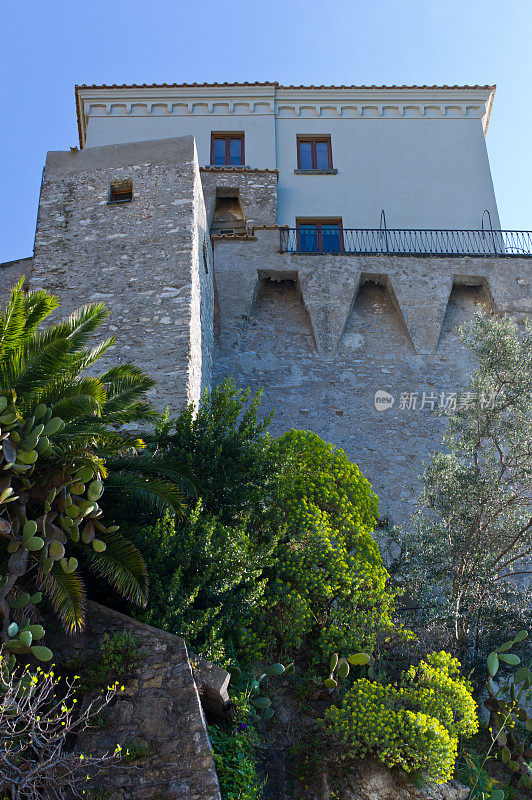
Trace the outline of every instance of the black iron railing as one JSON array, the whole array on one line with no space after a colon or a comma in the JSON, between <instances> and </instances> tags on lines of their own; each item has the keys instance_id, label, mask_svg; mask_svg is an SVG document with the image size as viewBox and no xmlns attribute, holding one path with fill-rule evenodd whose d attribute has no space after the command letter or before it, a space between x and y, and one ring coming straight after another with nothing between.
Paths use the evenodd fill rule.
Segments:
<instances>
[{"instance_id":1,"label":"black iron railing","mask_svg":"<svg viewBox=\"0 0 532 800\"><path fill-rule=\"evenodd\" d=\"M491 229L452 230L430 229L339 229L338 225L331 225L330 230L323 223L319 234L312 231L308 225L303 228L280 228L280 252L303 253L336 252L366 254L387 254L461 256L532 257L532 231L495 230Z\"/></svg>"}]
</instances>

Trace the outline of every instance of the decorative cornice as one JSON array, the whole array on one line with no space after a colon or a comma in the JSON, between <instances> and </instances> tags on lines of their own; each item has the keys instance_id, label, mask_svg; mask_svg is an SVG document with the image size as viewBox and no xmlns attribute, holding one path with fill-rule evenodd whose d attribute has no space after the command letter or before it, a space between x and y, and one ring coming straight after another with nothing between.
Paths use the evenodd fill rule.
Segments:
<instances>
[{"instance_id":1,"label":"decorative cornice","mask_svg":"<svg viewBox=\"0 0 532 800\"><path fill-rule=\"evenodd\" d=\"M259 115L274 115L280 118L355 118L359 119L376 118L454 118L481 118L486 132L495 86L281 86L276 83L241 83L237 84L167 84L107 86L76 86L76 99L80 145L84 146L88 119L92 117L183 116L211 116L215 117Z\"/></svg>"}]
</instances>

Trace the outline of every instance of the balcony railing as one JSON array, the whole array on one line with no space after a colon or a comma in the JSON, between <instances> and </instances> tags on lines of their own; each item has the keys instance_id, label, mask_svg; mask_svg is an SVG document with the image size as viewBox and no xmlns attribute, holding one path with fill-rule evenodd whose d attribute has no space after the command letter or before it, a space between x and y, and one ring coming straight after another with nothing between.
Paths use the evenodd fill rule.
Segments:
<instances>
[{"instance_id":1,"label":"balcony railing","mask_svg":"<svg viewBox=\"0 0 532 800\"><path fill-rule=\"evenodd\" d=\"M308 225L303 228L280 228L280 252L299 253L335 253L461 256L532 257L532 231L524 231L482 229L460 230L424 229L339 229L337 225L331 226L330 230L323 224L319 233L311 230Z\"/></svg>"}]
</instances>

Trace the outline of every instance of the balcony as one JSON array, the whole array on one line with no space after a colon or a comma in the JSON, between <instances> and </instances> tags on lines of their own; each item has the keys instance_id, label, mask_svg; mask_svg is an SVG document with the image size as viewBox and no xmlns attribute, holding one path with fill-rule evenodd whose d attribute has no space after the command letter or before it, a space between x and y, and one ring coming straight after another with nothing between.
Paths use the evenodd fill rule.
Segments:
<instances>
[{"instance_id":1,"label":"balcony","mask_svg":"<svg viewBox=\"0 0 532 800\"><path fill-rule=\"evenodd\" d=\"M518 257L523 258L532 257L532 231L497 230L491 229L452 230L434 229L344 229L335 224L329 227L324 224L320 230L313 230L308 225L297 228L280 228L280 249L282 253L386 254L432 256Z\"/></svg>"}]
</instances>

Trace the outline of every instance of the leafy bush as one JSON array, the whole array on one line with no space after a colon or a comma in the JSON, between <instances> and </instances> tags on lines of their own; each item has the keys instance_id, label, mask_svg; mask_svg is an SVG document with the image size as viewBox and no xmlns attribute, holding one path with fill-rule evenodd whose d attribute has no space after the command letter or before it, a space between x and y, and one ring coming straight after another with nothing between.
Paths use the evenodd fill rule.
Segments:
<instances>
[{"instance_id":1,"label":"leafy bush","mask_svg":"<svg viewBox=\"0 0 532 800\"><path fill-rule=\"evenodd\" d=\"M478 731L476 708L469 682L460 676L458 661L443 651L431 654L416 667L412 666L403 675L401 685L385 685L364 679L357 680L346 693L340 707L332 707L325 713L327 725L338 734L357 756L372 755L390 767L401 766L407 773L421 770L434 780L444 782L453 776L459 737L468 738Z\"/></svg>"},{"instance_id":2,"label":"leafy bush","mask_svg":"<svg viewBox=\"0 0 532 800\"><path fill-rule=\"evenodd\" d=\"M155 525L132 534L144 554L151 578L151 601L147 611L136 614L141 620L183 636L190 648L221 665L228 664L236 653L249 659L259 650L260 642L253 628L258 611L264 603L265 578L264 569L270 562L271 546L257 544L246 522L231 526L208 514L201 515L198 507L185 523L177 527L174 517L168 513Z\"/></svg>"},{"instance_id":3,"label":"leafy bush","mask_svg":"<svg viewBox=\"0 0 532 800\"><path fill-rule=\"evenodd\" d=\"M496 317L479 313L473 325L459 332L462 340L475 356L477 367L464 388L463 396L472 400L448 412L448 428L443 440L444 451L434 454L427 468L410 531L403 532L397 551L403 554L398 574L423 609L422 627L432 626L437 630L447 629L450 645L462 659L472 654L475 667L492 647L504 627L526 627L530 621L530 591L527 597L512 577L530 572L527 563L532 547L532 324L528 320L521 331L509 316Z\"/></svg>"},{"instance_id":4,"label":"leafy bush","mask_svg":"<svg viewBox=\"0 0 532 800\"><path fill-rule=\"evenodd\" d=\"M139 664L141 657L141 650L135 637L128 631L116 632L111 635L106 634L100 639L98 652L92 654L74 658L65 666L78 674L80 691L87 692L97 688L103 688L113 681L118 680L124 680Z\"/></svg>"},{"instance_id":5,"label":"leafy bush","mask_svg":"<svg viewBox=\"0 0 532 800\"><path fill-rule=\"evenodd\" d=\"M234 524L244 521L253 513L257 533L262 527L259 513L272 507L278 475L282 468L277 459L278 455L267 430L273 415L259 420L260 392L250 397L250 391L236 388L232 380L227 380L204 395L198 411L191 405L175 419L168 422L161 430L160 444L170 460L186 463L197 481L204 512L217 517L225 524Z\"/></svg>"},{"instance_id":6,"label":"leafy bush","mask_svg":"<svg viewBox=\"0 0 532 800\"><path fill-rule=\"evenodd\" d=\"M272 571L268 589L268 617L264 621L265 631L275 636L280 649L297 649L306 644L320 661L328 657L330 651L372 650L378 638L390 636L392 629L393 596L386 588L387 575L376 543L371 535L378 510L378 501L368 482L343 451L328 444L315 434L304 431L289 431L276 442L279 462L284 464L271 520L280 537L275 553L275 567Z\"/></svg>"},{"instance_id":7,"label":"leafy bush","mask_svg":"<svg viewBox=\"0 0 532 800\"><path fill-rule=\"evenodd\" d=\"M197 478L202 502L184 523L166 515L156 525L127 530L145 557L151 577L151 602L139 618L186 637L191 647L207 657L223 663L235 659L245 663L257 658L305 649L316 662L328 657L330 650L368 650L392 633L393 596L386 588L387 575L376 544L371 535L377 514L377 499L366 479L344 453L309 432L291 431L275 441L265 432L269 421L258 419L259 395L252 398L227 381L204 398L197 417L189 408L175 420L167 422L160 434L160 446L166 457L187 464Z\"/></svg>"},{"instance_id":8,"label":"leafy bush","mask_svg":"<svg viewBox=\"0 0 532 800\"><path fill-rule=\"evenodd\" d=\"M344 453L308 431L292 431L276 440L267 435L268 420L258 420L259 396L252 397L227 381L205 397L196 417L190 408L160 429L159 446L166 459L186 463L197 479L202 502L184 522L166 515L155 525L128 528L128 533L146 558L151 578L151 606L139 618L186 637L192 649L223 664L235 659L242 662L303 650L310 660L323 661L332 650L369 650L392 634L393 595L386 588L387 575L376 544L371 535L377 514L377 499L366 479Z\"/></svg>"},{"instance_id":9,"label":"leafy bush","mask_svg":"<svg viewBox=\"0 0 532 800\"><path fill-rule=\"evenodd\" d=\"M262 796L263 783L259 777L257 766L258 762L255 752L259 739L251 717L247 695L235 695L238 712L231 729L227 729L214 725L209 726L208 731L213 750L215 764L219 782L222 800L259 800Z\"/></svg>"},{"instance_id":10,"label":"leafy bush","mask_svg":"<svg viewBox=\"0 0 532 800\"><path fill-rule=\"evenodd\" d=\"M519 787L532 788L532 715L528 709L532 694L532 661L528 667L523 666L512 675L498 680L498 686L493 680L497 675L501 665L519 666L520 657L509 651L527 639L528 631L522 630L511 640L501 645L488 656L487 663L489 676L486 685L488 695L484 703L489 712L488 726L492 740L487 756L499 747L498 757L508 768L514 781Z\"/></svg>"}]
</instances>

